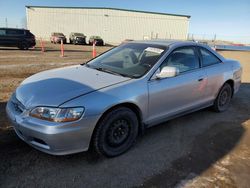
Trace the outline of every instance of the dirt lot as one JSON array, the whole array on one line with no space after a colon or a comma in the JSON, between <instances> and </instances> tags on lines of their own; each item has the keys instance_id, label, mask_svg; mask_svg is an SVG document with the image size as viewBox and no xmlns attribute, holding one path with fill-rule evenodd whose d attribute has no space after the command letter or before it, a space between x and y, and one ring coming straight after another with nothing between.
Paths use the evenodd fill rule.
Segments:
<instances>
[{"instance_id":1,"label":"dirt lot","mask_svg":"<svg viewBox=\"0 0 250 188\"><path fill-rule=\"evenodd\" d=\"M39 71L84 62L91 58L91 46L81 46L65 45L65 57L60 57L59 45L54 45L46 43L47 52L41 53L39 48L23 52L13 48L0 48L0 187L101 187L249 187L250 161L250 52L235 52L225 51L220 53L226 57L240 60L244 68L243 77L243 83L239 93L235 97L229 110L223 113L215 113L208 108L167 122L147 130L144 136L140 137L133 148L122 156L110 159L97 157L91 151L67 156L53 156L42 153L32 148L18 139L9 123L7 122L4 108L11 93L23 79ZM102 53L111 47L97 47L97 54Z\"/></svg>"}]
</instances>

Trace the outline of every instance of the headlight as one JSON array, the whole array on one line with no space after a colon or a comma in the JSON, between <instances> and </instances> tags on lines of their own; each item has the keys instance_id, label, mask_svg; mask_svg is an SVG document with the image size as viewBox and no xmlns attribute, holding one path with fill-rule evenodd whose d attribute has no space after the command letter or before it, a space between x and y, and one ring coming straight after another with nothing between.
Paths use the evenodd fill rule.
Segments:
<instances>
[{"instance_id":1,"label":"headlight","mask_svg":"<svg viewBox=\"0 0 250 188\"><path fill-rule=\"evenodd\" d=\"M58 122L68 122L78 120L82 115L84 111L84 109L83 107L67 108L61 108L43 107L37 107L32 110L31 110L29 115L33 117L49 121Z\"/></svg>"}]
</instances>

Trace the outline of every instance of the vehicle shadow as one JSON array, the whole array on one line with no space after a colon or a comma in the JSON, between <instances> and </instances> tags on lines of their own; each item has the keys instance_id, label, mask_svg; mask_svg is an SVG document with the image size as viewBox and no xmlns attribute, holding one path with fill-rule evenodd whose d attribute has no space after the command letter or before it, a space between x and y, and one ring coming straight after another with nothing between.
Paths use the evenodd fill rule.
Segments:
<instances>
[{"instance_id":1,"label":"vehicle shadow","mask_svg":"<svg viewBox=\"0 0 250 188\"><path fill-rule=\"evenodd\" d=\"M20 51L20 49L16 47L0 47L0 50L3 50L10 51L8 50L13 51ZM26 50L21 50L24 51Z\"/></svg>"},{"instance_id":2,"label":"vehicle shadow","mask_svg":"<svg viewBox=\"0 0 250 188\"><path fill-rule=\"evenodd\" d=\"M56 187L73 185L75 187L117 187L122 185L124 187L173 187L180 183L183 179L192 179L201 174L208 169L215 163L235 148L244 134L245 130L242 124L250 118L250 115L243 112L250 111L250 104L248 100L250 89L250 84L243 83L240 92L236 95L229 110L223 113L215 113L210 109L206 109L178 118L148 129L144 136L139 137L135 146L123 155L110 159L98 156L91 151L82 153L64 156L54 156L43 153L36 150L19 140L12 129L6 121L5 106L5 102L0 103L1 120L0 121L0 181L5 185L12 185L35 186L41 183L41 178L44 186L52 186ZM11 174L15 174L18 178L14 178Z\"/></svg>"},{"instance_id":3,"label":"vehicle shadow","mask_svg":"<svg viewBox=\"0 0 250 188\"><path fill-rule=\"evenodd\" d=\"M82 52L80 53L85 52L93 52L91 50L87 50L83 48L82 50L74 50L66 49L65 47L64 51L65 53L68 52ZM62 50L59 49L49 48L44 49L47 50L44 52L59 52ZM37 48L36 49L37 51L41 51L41 49Z\"/></svg>"}]
</instances>

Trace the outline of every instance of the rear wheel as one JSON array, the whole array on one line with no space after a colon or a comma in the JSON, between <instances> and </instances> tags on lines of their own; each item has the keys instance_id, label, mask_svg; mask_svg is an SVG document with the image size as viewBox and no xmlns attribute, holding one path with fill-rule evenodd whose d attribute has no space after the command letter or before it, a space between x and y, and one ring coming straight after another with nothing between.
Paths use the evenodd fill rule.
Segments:
<instances>
[{"instance_id":1,"label":"rear wheel","mask_svg":"<svg viewBox=\"0 0 250 188\"><path fill-rule=\"evenodd\" d=\"M227 83L225 83L222 87L214 103L213 107L216 112L222 112L228 109L231 101L232 95L232 87Z\"/></svg>"},{"instance_id":2,"label":"rear wheel","mask_svg":"<svg viewBox=\"0 0 250 188\"><path fill-rule=\"evenodd\" d=\"M108 113L100 122L97 126L93 136L93 146L96 152L105 156L110 157L118 156L128 150L134 143L138 134L138 120L136 114L128 108L122 107L114 110Z\"/></svg>"}]
</instances>

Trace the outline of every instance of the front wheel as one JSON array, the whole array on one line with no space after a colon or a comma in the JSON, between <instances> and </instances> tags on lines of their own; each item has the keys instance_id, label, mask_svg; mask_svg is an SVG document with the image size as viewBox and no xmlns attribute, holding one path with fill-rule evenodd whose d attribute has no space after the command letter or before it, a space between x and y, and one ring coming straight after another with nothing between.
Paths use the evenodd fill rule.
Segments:
<instances>
[{"instance_id":1,"label":"front wheel","mask_svg":"<svg viewBox=\"0 0 250 188\"><path fill-rule=\"evenodd\" d=\"M114 157L119 155L123 153L129 149L135 142L136 138L138 134L138 125L139 127L138 119L135 113L128 108L122 107L114 110L108 113L98 124L93 136L93 146L96 152L100 154L104 155L108 157Z\"/></svg>"},{"instance_id":2,"label":"front wheel","mask_svg":"<svg viewBox=\"0 0 250 188\"><path fill-rule=\"evenodd\" d=\"M221 112L226 111L229 107L231 101L232 95L232 87L227 83L225 83L222 87L214 103L213 107L216 112Z\"/></svg>"},{"instance_id":3,"label":"front wheel","mask_svg":"<svg viewBox=\"0 0 250 188\"><path fill-rule=\"evenodd\" d=\"M29 47L28 46L27 42L21 42L20 44L19 42L18 48L22 50L28 50Z\"/></svg>"}]
</instances>

